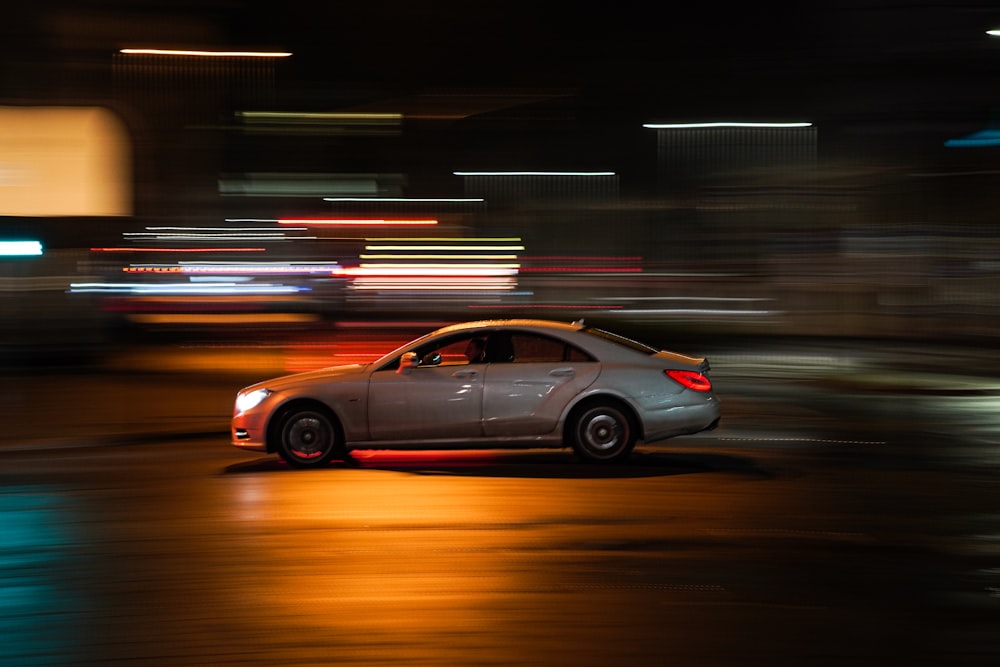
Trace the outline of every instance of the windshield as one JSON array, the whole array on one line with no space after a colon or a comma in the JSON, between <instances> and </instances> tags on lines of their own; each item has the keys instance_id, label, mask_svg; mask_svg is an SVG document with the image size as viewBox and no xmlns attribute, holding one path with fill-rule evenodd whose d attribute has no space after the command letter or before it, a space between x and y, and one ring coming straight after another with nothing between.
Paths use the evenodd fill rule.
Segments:
<instances>
[{"instance_id":1,"label":"windshield","mask_svg":"<svg viewBox=\"0 0 1000 667\"><path fill-rule=\"evenodd\" d=\"M642 343L636 341L614 333L591 327L584 327L581 331L585 333L599 337L648 355L656 354L659 350Z\"/></svg>"}]
</instances>

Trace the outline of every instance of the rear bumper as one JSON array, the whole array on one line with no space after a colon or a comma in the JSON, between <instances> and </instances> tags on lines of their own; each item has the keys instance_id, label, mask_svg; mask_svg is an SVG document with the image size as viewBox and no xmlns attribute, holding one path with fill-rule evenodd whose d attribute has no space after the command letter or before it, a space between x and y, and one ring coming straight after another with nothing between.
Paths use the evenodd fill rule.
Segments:
<instances>
[{"instance_id":1,"label":"rear bumper","mask_svg":"<svg viewBox=\"0 0 1000 667\"><path fill-rule=\"evenodd\" d=\"M650 419L644 426L644 442L652 442L682 435L688 435L715 429L719 424L721 417L720 401L713 399L702 404L676 407L655 414L655 419Z\"/></svg>"}]
</instances>

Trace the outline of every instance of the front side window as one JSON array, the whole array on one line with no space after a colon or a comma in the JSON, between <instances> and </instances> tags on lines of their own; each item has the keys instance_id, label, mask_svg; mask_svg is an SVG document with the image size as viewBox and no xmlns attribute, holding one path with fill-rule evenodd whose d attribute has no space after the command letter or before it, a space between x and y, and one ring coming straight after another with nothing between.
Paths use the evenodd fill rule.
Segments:
<instances>
[{"instance_id":1,"label":"front side window","mask_svg":"<svg viewBox=\"0 0 1000 667\"><path fill-rule=\"evenodd\" d=\"M420 366L439 366L460 365L474 363L481 363L485 362L486 336L481 335L466 335L455 338L451 338L417 350L420 361Z\"/></svg>"}]
</instances>

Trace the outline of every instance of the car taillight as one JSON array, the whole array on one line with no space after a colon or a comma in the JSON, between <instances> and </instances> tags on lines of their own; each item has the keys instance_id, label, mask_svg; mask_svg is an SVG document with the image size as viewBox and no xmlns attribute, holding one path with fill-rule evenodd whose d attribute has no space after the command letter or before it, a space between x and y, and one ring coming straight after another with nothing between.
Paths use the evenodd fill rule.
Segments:
<instances>
[{"instance_id":1,"label":"car taillight","mask_svg":"<svg viewBox=\"0 0 1000 667\"><path fill-rule=\"evenodd\" d=\"M712 387L711 381L704 375L695 371L677 370L665 370L666 375L686 388L696 391L704 392L711 391Z\"/></svg>"}]
</instances>

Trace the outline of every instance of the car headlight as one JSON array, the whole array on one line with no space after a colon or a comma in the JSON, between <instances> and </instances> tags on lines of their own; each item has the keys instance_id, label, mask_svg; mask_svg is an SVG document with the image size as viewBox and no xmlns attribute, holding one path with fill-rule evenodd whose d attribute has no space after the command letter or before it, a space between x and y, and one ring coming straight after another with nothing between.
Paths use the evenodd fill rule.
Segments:
<instances>
[{"instance_id":1,"label":"car headlight","mask_svg":"<svg viewBox=\"0 0 1000 667\"><path fill-rule=\"evenodd\" d=\"M245 393L238 393L235 404L237 413L243 413L255 407L273 393L270 389L259 389Z\"/></svg>"}]
</instances>

